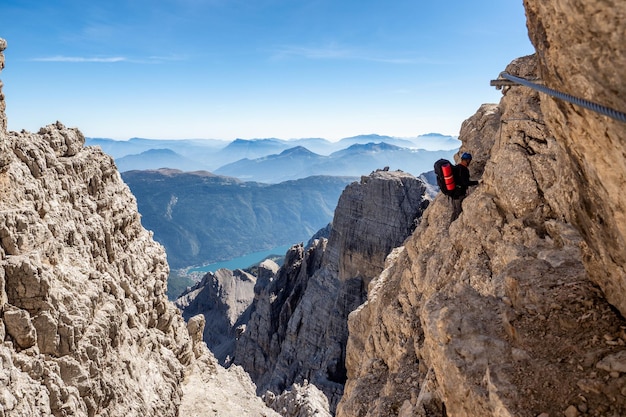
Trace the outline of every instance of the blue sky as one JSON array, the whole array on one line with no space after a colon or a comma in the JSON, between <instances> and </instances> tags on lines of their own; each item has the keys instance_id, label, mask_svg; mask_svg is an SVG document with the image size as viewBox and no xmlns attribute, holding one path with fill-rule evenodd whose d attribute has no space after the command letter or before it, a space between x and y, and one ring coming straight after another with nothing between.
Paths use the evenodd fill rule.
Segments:
<instances>
[{"instance_id":1,"label":"blue sky","mask_svg":"<svg viewBox=\"0 0 626 417\"><path fill-rule=\"evenodd\" d=\"M87 137L130 138L282 138L323 137L330 140L367 133L406 137L432 132L457 135L463 120L471 116L482 103L498 101L501 93L488 85L512 59L534 52L527 35L522 0L166 0L2 0L0 7L0 37L7 39L6 66L0 75L4 85L9 129L37 131L40 127L59 120L67 126L79 128Z\"/></svg>"}]
</instances>

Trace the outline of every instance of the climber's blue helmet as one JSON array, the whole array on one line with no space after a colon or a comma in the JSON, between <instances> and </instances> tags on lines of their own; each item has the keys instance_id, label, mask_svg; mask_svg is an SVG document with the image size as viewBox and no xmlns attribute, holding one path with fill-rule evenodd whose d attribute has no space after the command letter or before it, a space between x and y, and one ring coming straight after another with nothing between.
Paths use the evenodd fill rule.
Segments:
<instances>
[{"instance_id":1,"label":"climber's blue helmet","mask_svg":"<svg viewBox=\"0 0 626 417\"><path fill-rule=\"evenodd\" d=\"M469 153L466 152L461 155L461 160L472 160L472 155Z\"/></svg>"}]
</instances>

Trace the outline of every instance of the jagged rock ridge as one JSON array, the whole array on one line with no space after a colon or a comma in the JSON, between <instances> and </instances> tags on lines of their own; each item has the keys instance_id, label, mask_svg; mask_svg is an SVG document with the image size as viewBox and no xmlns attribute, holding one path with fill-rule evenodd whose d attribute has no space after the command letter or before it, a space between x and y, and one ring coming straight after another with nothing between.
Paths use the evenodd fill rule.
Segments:
<instances>
[{"instance_id":1,"label":"jagged rock ridge","mask_svg":"<svg viewBox=\"0 0 626 417\"><path fill-rule=\"evenodd\" d=\"M294 383L302 384L306 381L322 390L328 398L332 412L342 393L346 375L344 364L348 314L363 302L368 282L383 270L385 257L395 247L400 245L411 232L429 201L424 183L411 175L398 171L379 170L348 186L339 199L329 238L317 240L306 249L301 245L295 246L288 252L283 266L273 278L256 285L251 317L237 343L234 361L248 371L262 393L267 389L278 394Z\"/></svg>"},{"instance_id":2,"label":"jagged rock ridge","mask_svg":"<svg viewBox=\"0 0 626 417\"><path fill-rule=\"evenodd\" d=\"M250 316L249 311L254 298L254 289L258 278L249 273L241 270L232 271L225 269L221 269L213 273L209 271L196 285L185 292L175 301L175 305L183 312L183 317L187 320L199 314L203 315L209 325L204 328L203 340L221 363L228 363L229 359L234 354L235 342L241 326L245 326ZM265 261L259 269L259 275L261 280L268 274L273 274L278 270L278 266L272 261Z\"/></svg>"},{"instance_id":3,"label":"jagged rock ridge","mask_svg":"<svg viewBox=\"0 0 626 417\"><path fill-rule=\"evenodd\" d=\"M168 270L163 249L141 225L132 196L121 180L109 157L95 150L82 148L83 138L79 131L57 124L44 127L36 134L4 134L0 142L3 158L0 175L2 185L0 262L2 275L0 298L3 304L2 337L10 342L0 347L5 365L5 389L11 394L2 406L18 415L45 415L67 413L82 415L174 415L181 398L180 383L183 376L183 366L191 361L191 345L182 317L164 297ZM142 376L151 368L156 371L147 385ZM148 396L158 394L171 399L154 401Z\"/></svg>"}]
</instances>

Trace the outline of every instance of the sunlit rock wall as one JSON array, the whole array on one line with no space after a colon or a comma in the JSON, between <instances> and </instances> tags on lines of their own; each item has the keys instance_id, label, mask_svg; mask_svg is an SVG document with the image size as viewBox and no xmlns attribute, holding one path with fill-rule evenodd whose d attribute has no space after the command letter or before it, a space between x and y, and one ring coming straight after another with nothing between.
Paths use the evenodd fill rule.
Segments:
<instances>
[{"instance_id":1,"label":"sunlit rock wall","mask_svg":"<svg viewBox=\"0 0 626 417\"><path fill-rule=\"evenodd\" d=\"M521 86L507 87L498 106L484 106L461 127L462 150L480 155L470 166L472 177L483 179L464 202L464 211L456 222L449 223L450 203L440 195L427 210L417 231L388 261L388 268L372 282L366 303L350 315L347 357L348 380L337 416L455 415L478 416L626 415L626 379L623 375L626 340L624 317L624 194L626 125ZM513 75L539 80L550 87L624 110L624 31L626 27L625 2L526 1L530 35L537 48L537 55L516 60L505 69Z\"/></svg>"}]
</instances>

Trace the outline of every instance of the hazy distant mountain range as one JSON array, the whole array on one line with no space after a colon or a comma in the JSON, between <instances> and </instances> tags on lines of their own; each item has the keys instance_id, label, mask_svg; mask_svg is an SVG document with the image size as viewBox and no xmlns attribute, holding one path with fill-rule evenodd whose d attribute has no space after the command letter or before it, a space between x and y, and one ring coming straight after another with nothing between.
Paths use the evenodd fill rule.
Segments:
<instances>
[{"instance_id":1,"label":"hazy distant mountain range","mask_svg":"<svg viewBox=\"0 0 626 417\"><path fill-rule=\"evenodd\" d=\"M357 178L318 176L275 184L265 184L240 181L234 178L219 176L204 171L185 173L177 170L164 169L155 171L128 171L121 175L136 197L143 226L154 232L155 239L165 246L170 266L174 269L232 258L261 250L308 241L312 235L331 221L339 197L344 188Z\"/></svg>"},{"instance_id":2,"label":"hazy distant mountain range","mask_svg":"<svg viewBox=\"0 0 626 417\"><path fill-rule=\"evenodd\" d=\"M287 149L280 153L255 159L243 159L221 167L214 171L215 173L239 178L243 180L250 180L268 183L273 183L316 175L340 176L344 175L357 177L368 174L376 169L388 166L393 170L399 169L417 175L432 169L433 162L440 158L450 158L456 150L436 151L429 151L404 148L382 142L380 143L354 144L345 149L333 153L328 156L316 154L301 146Z\"/></svg>"},{"instance_id":3,"label":"hazy distant mountain range","mask_svg":"<svg viewBox=\"0 0 626 417\"><path fill-rule=\"evenodd\" d=\"M356 136L333 142L318 138L282 140L274 138L230 141L193 139L183 140L159 140L134 138L127 141L87 138L85 144L99 146L115 159L117 167L136 198L144 227L154 232L154 238L165 246L171 268L177 269L228 259L254 252L307 241L312 235L331 221L339 196L347 184L378 169L402 170L416 176L432 170L433 162L442 157L451 159L461 144L455 137L433 134L410 138L399 138L375 135Z\"/></svg>"},{"instance_id":4,"label":"hazy distant mountain range","mask_svg":"<svg viewBox=\"0 0 626 417\"><path fill-rule=\"evenodd\" d=\"M181 155L170 149L150 149L137 154L127 155L120 158L116 159L116 164L120 172L135 170L150 170L156 167L165 167L169 168L184 167L189 171L194 171L207 169L205 165L199 162Z\"/></svg>"},{"instance_id":5,"label":"hazy distant mountain range","mask_svg":"<svg viewBox=\"0 0 626 417\"><path fill-rule=\"evenodd\" d=\"M432 169L432 162L440 157L451 157L461 144L456 137L433 133L412 138L399 138L377 135L363 135L347 138L334 142L319 138L311 138L284 140L275 138L226 141L210 139L160 140L135 138L125 141L97 138L86 138L86 144L98 146L114 158L120 172L164 168L176 169L186 172L200 170L205 170L246 180L273 183L315 175L340 175L355 176L366 175L376 169L388 166L393 170L398 169L417 175Z\"/></svg>"}]
</instances>

